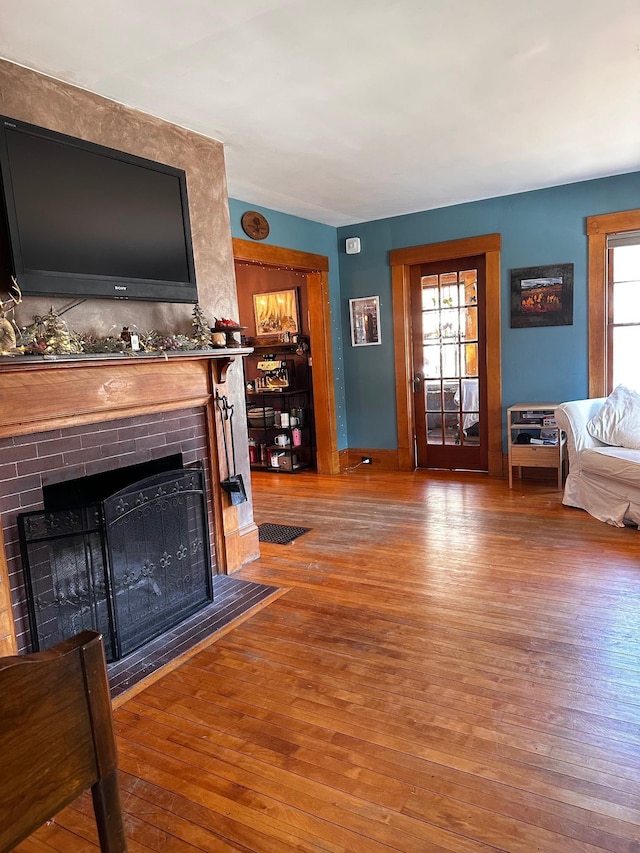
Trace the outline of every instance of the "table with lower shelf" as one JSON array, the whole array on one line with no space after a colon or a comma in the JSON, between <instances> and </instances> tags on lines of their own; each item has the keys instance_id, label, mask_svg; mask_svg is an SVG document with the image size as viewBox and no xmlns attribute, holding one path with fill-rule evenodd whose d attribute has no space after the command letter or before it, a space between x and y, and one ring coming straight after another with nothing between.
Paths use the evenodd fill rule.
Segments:
<instances>
[{"instance_id":1,"label":"table with lower shelf","mask_svg":"<svg viewBox=\"0 0 640 853\"><path fill-rule=\"evenodd\" d=\"M564 470L566 459L566 436L555 423L555 409L558 403L519 403L507 408L509 488L513 488L513 466L517 467L520 478L523 467L550 468L557 470L558 489L562 489ZM519 436L528 435L528 443L521 443Z\"/></svg>"}]
</instances>

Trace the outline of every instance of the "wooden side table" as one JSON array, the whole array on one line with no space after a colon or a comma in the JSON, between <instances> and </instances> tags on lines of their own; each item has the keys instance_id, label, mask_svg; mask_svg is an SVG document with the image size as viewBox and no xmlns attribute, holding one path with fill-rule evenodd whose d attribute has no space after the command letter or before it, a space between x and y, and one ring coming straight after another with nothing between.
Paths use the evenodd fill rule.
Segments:
<instances>
[{"instance_id":1,"label":"wooden side table","mask_svg":"<svg viewBox=\"0 0 640 853\"><path fill-rule=\"evenodd\" d=\"M509 488L513 488L513 467L518 467L518 476L522 477L522 467L554 468L557 472L558 489L562 489L566 452L566 436L555 423L555 409L558 403L519 403L507 408ZM528 435L531 440L527 443L520 443L518 436Z\"/></svg>"}]
</instances>

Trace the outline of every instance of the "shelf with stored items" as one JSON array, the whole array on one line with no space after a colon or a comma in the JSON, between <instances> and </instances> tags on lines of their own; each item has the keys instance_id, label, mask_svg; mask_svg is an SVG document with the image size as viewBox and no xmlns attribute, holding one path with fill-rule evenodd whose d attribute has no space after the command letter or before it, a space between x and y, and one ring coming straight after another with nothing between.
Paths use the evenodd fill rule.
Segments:
<instances>
[{"instance_id":1,"label":"shelf with stored items","mask_svg":"<svg viewBox=\"0 0 640 853\"><path fill-rule=\"evenodd\" d=\"M245 371L250 463L253 470L279 471L293 473L316 466L315 439L309 346L306 338L298 334L295 341L273 341L261 344L259 339L252 342L255 346L254 353L245 361Z\"/></svg>"},{"instance_id":2,"label":"shelf with stored items","mask_svg":"<svg viewBox=\"0 0 640 853\"><path fill-rule=\"evenodd\" d=\"M269 390L247 391L247 407L249 442L249 456L252 469L294 473L315 465L313 425L309 403L310 399L308 389L296 390Z\"/></svg>"},{"instance_id":3,"label":"shelf with stored items","mask_svg":"<svg viewBox=\"0 0 640 853\"><path fill-rule=\"evenodd\" d=\"M517 467L520 478L524 467L549 468L556 469L558 488L562 488L564 471L566 460L566 436L556 424L555 413L556 403L517 403L507 409L508 464L509 472L509 487L513 488L513 468Z\"/></svg>"}]
</instances>

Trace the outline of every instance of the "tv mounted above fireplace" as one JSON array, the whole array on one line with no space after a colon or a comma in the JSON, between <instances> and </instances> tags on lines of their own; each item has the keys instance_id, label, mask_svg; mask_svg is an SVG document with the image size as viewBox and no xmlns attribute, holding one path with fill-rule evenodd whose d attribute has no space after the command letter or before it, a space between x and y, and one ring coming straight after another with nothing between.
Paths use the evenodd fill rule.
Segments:
<instances>
[{"instance_id":1,"label":"tv mounted above fireplace","mask_svg":"<svg viewBox=\"0 0 640 853\"><path fill-rule=\"evenodd\" d=\"M13 273L25 295L114 298L175 302L197 302L197 297L185 174L182 170L5 117L0 117L0 167L2 180L3 210Z\"/></svg>"}]
</instances>

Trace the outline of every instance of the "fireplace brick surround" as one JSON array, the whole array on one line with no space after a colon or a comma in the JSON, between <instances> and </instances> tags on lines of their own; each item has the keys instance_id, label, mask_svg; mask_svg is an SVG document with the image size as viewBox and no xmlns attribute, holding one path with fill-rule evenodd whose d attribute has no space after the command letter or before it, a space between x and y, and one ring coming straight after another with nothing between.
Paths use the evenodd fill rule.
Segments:
<instances>
[{"instance_id":1,"label":"fireplace brick surround","mask_svg":"<svg viewBox=\"0 0 640 853\"><path fill-rule=\"evenodd\" d=\"M214 404L216 388L225 393L226 371L243 352L218 351L164 359L156 356L90 361L67 361L0 364L0 655L26 651L30 642L16 519L19 513L43 508L41 487L181 452L185 467L200 462L205 469L213 571L228 573L258 555L257 527L252 522L239 529L237 510L218 486L226 474Z\"/></svg>"},{"instance_id":2,"label":"fireplace brick surround","mask_svg":"<svg viewBox=\"0 0 640 853\"><path fill-rule=\"evenodd\" d=\"M37 434L0 439L0 513L2 517L7 568L12 598L17 647L20 653L28 650L29 639L24 582L16 517L18 513L42 510L42 487L131 465L181 452L185 468L200 462L208 469L208 452L204 411L200 408L145 415L102 423L84 425ZM211 504L211 490L208 490L209 529L214 530L213 508ZM213 570L215 574L215 556L212 551Z\"/></svg>"}]
</instances>

